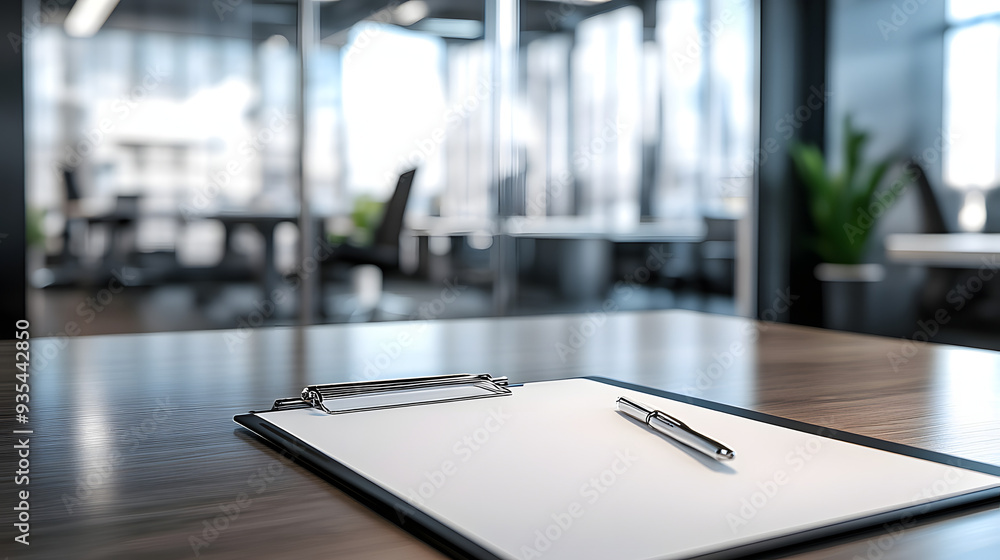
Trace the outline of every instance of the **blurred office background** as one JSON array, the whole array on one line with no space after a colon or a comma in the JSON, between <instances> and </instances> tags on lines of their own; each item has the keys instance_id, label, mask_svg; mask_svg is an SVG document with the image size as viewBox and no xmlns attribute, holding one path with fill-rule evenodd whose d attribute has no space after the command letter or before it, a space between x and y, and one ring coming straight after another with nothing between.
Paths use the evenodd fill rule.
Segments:
<instances>
[{"instance_id":1,"label":"blurred office background","mask_svg":"<svg viewBox=\"0 0 1000 560\"><path fill-rule=\"evenodd\" d=\"M734 313L735 222L746 212L752 168L754 19L752 6L737 1L571 2L527 1L498 8L475 2L409 0L400 4L345 0L315 3L306 74L303 174L316 236L330 243L370 244L402 172L417 169L399 227L398 263L332 256L318 259L314 321L408 319L453 283L462 293L434 318L598 310L610 299L622 308L688 307ZM299 234L299 5L295 2L173 2L122 0L93 34L76 32L73 13L87 2L41 8L41 23L25 44L26 140L29 215L40 231L31 250L29 278L33 319L57 327L75 317L109 329L231 328L258 308L276 305L266 324L294 324L302 288L287 281L303 264L296 250ZM513 153L506 200L499 202L494 167L501 142ZM511 232L515 270L499 274L493 239ZM519 15L508 38L493 37L490 9ZM128 287L106 304L77 306L118 278ZM493 46L509 39L516 44L508 53ZM501 63L514 69L497 83ZM497 301L494 290L507 290L507 301ZM704 31L725 12L725 24ZM270 297L280 287L289 297Z\"/></svg>"},{"instance_id":2,"label":"blurred office background","mask_svg":"<svg viewBox=\"0 0 1000 560\"><path fill-rule=\"evenodd\" d=\"M1000 6L985 0L872 1L720 0L411 0L387 3L383 0L28 0L17 50L23 49L28 314L38 334L138 332L292 324L682 308L909 337L941 308L956 321L934 333L935 340L998 347L996 281L983 281L959 309L947 296L977 271L978 260L945 263L887 252L887 235L997 232ZM927 185L907 189L877 225L864 262L882 265L880 279L833 293L813 273L818 260L804 249L806 204L786 152L795 141L817 143L835 167L843 159L841 122L847 114L870 135L867 158L919 159ZM861 309L849 323L832 324L836 296Z\"/></svg>"}]
</instances>

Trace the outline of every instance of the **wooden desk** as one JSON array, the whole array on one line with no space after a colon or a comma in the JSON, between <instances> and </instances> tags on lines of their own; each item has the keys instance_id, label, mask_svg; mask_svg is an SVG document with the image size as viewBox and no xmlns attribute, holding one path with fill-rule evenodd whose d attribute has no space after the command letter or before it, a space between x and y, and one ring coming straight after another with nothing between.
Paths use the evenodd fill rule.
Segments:
<instances>
[{"instance_id":1,"label":"wooden desk","mask_svg":"<svg viewBox=\"0 0 1000 560\"><path fill-rule=\"evenodd\" d=\"M596 375L692 394L717 401L996 464L1000 461L1000 353L925 344L894 373L886 354L904 352L901 341L678 311L658 312L326 326L277 329L32 340L31 411L31 546L4 545L11 559L111 558L152 560L195 557L190 538L205 539L198 557L226 559L263 558L430 559L442 556L296 464L283 464L278 453L245 433L230 420L234 414L267 407L275 397L296 395L305 384L346 380L374 372L385 377L471 371L507 375L514 382ZM861 558L908 559L1000 557L1000 509L995 505L890 533L882 529L793 553L794 559ZM0 342L0 402L4 426L12 426L14 344ZM11 446L4 443L2 483L4 540L11 541L14 461ZM243 493L250 499L232 520L218 519ZM409 335L409 346L396 346L403 334ZM215 520L220 529L205 530Z\"/></svg>"}]
</instances>

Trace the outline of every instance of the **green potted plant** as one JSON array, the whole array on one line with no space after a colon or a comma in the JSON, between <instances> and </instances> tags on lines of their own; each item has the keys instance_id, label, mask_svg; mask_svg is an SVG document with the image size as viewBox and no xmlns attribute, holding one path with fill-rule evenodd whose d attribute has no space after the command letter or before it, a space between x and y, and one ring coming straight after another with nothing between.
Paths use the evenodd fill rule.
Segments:
<instances>
[{"instance_id":1,"label":"green potted plant","mask_svg":"<svg viewBox=\"0 0 1000 560\"><path fill-rule=\"evenodd\" d=\"M45 266L45 236L44 229L45 211L35 207L31 206L26 208L26 216L25 233L27 269L29 274L33 274L38 270Z\"/></svg>"},{"instance_id":2,"label":"green potted plant","mask_svg":"<svg viewBox=\"0 0 1000 560\"><path fill-rule=\"evenodd\" d=\"M26 210L26 243L28 247L44 251L45 237L43 225L44 226L45 212L37 208L29 206Z\"/></svg>"},{"instance_id":3,"label":"green potted plant","mask_svg":"<svg viewBox=\"0 0 1000 560\"><path fill-rule=\"evenodd\" d=\"M362 246L369 244L373 241L375 230L381 220L385 204L365 193L355 198L350 215L352 227L349 235L339 234L332 234L328 235L328 241L335 245L349 241Z\"/></svg>"},{"instance_id":4,"label":"green potted plant","mask_svg":"<svg viewBox=\"0 0 1000 560\"><path fill-rule=\"evenodd\" d=\"M868 133L855 128L848 115L844 120L843 147L843 165L840 171L830 170L823 154L816 145L792 144L790 152L797 174L806 188L808 211L816 234L806 241L822 262L816 267L815 274L824 286L824 313L827 327L848 330L858 330L863 327L866 285L883 279L885 269L878 263L863 263L869 237L878 220L893 202L894 196L878 196L878 189L894 159L887 158L868 165L864 160L864 148L869 139Z\"/></svg>"}]
</instances>

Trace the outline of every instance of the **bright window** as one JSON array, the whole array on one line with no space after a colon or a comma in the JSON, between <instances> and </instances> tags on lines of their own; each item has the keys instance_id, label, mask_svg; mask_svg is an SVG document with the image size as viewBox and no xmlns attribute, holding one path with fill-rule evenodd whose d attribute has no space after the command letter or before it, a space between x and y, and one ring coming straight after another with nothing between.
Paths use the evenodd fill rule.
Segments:
<instances>
[{"instance_id":1,"label":"bright window","mask_svg":"<svg viewBox=\"0 0 1000 560\"><path fill-rule=\"evenodd\" d=\"M343 49L343 100L347 140L348 190L355 194L368 193L384 199L391 193L399 173L411 167L420 167L412 207L421 201L421 185L434 192L439 191L444 175L442 143L448 128L444 80L445 50L443 40L393 26L376 23L365 23L352 30L350 42Z\"/></svg>"},{"instance_id":2,"label":"bright window","mask_svg":"<svg viewBox=\"0 0 1000 560\"><path fill-rule=\"evenodd\" d=\"M948 13L952 25L946 36L946 53L944 121L949 140L944 159L944 182L949 186L965 190L993 188L1000 182L1000 162L997 157L998 145L998 107L1000 96L1000 7L995 0L950 0Z\"/></svg>"}]
</instances>

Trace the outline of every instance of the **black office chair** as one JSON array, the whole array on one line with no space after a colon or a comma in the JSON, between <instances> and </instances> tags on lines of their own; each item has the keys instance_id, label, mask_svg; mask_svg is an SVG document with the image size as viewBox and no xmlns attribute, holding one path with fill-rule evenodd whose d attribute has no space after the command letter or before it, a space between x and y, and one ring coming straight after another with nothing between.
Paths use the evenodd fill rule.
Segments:
<instances>
[{"instance_id":1,"label":"black office chair","mask_svg":"<svg viewBox=\"0 0 1000 560\"><path fill-rule=\"evenodd\" d=\"M936 196L922 167L915 160L911 160L906 163L906 171L911 176L917 189L920 201L921 227L923 233L932 234L945 234L950 232L945 222ZM944 302L944 296L948 290L948 285L956 280L957 271L953 269L933 267L928 267L923 285L919 294L920 316L933 316L935 309L940 308Z\"/></svg>"},{"instance_id":2,"label":"black office chair","mask_svg":"<svg viewBox=\"0 0 1000 560\"><path fill-rule=\"evenodd\" d=\"M964 269L929 266L919 294L919 312L922 317L932 318L938 310L945 309L958 319L957 323L978 323L989 322L989 317L995 313L996 302L990 301L990 295L995 285L986 285L982 292L960 310L955 309L954 303L947 300L947 294L958 285L965 285L967 280L977 272ZM908 169L912 175L920 197L923 234L947 234L952 232L945 222L938 200L923 169L916 161L911 160L907 164Z\"/></svg>"},{"instance_id":3,"label":"black office chair","mask_svg":"<svg viewBox=\"0 0 1000 560\"><path fill-rule=\"evenodd\" d=\"M909 160L907 164L907 171L911 174L918 189L921 205L921 213L923 233L934 234L950 233L949 229L946 224L936 196L922 167L914 160Z\"/></svg>"},{"instance_id":4,"label":"black office chair","mask_svg":"<svg viewBox=\"0 0 1000 560\"><path fill-rule=\"evenodd\" d=\"M405 211L416 170L412 169L401 174L392 196L386 204L381 218L374 231L372 243L368 245L359 245L349 242L337 246L320 270L320 311L325 314L324 296L325 292L324 285L327 278L327 271L339 265L374 265L384 273L399 271L399 240L402 230Z\"/></svg>"},{"instance_id":5,"label":"black office chair","mask_svg":"<svg viewBox=\"0 0 1000 560\"><path fill-rule=\"evenodd\" d=\"M82 218L79 207L81 195L75 169L70 167L63 166L59 171L62 179L63 197L61 210L64 217L64 227L61 235L62 246L58 254L51 255L46 253L45 258L45 266L33 272L30 279L32 285L37 288L73 285L81 281L83 270L80 258L72 249L74 238L85 232L87 224L86 219Z\"/></svg>"},{"instance_id":6,"label":"black office chair","mask_svg":"<svg viewBox=\"0 0 1000 560\"><path fill-rule=\"evenodd\" d=\"M79 186L74 168L63 167L61 171L64 192L63 211L65 223L62 235L62 248L60 254L57 258L59 262L77 264L78 258L71 252L72 232L76 224L85 223L81 218L79 207L81 195Z\"/></svg>"},{"instance_id":7,"label":"black office chair","mask_svg":"<svg viewBox=\"0 0 1000 560\"><path fill-rule=\"evenodd\" d=\"M348 242L338 246L328 261L333 264L344 263L353 265L368 264L377 266L385 272L398 270L399 262L399 239L402 229L405 210L416 170L410 170L400 175L394 193L386 204L380 221L373 233L373 242L369 245L361 246Z\"/></svg>"}]
</instances>

